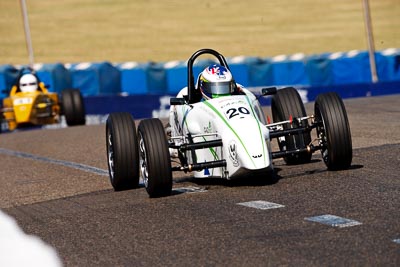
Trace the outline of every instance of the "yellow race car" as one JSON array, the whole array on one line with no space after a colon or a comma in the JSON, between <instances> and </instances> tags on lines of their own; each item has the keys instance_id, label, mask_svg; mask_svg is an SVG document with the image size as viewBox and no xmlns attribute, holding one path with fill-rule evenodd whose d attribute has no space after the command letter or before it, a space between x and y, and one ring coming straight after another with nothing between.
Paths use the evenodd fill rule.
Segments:
<instances>
[{"instance_id":1,"label":"yellow race car","mask_svg":"<svg viewBox=\"0 0 400 267\"><path fill-rule=\"evenodd\" d=\"M24 73L18 80L18 81L11 89L8 97L3 99L2 107L0 110L0 116L1 124L6 123L9 131L26 126L33 126L59 123L61 115L64 115L68 126L81 125L85 125L85 112L83 99L79 89L67 89L62 91L60 97L57 93L49 92L44 83L39 81L38 77L33 73Z\"/></svg>"}]
</instances>

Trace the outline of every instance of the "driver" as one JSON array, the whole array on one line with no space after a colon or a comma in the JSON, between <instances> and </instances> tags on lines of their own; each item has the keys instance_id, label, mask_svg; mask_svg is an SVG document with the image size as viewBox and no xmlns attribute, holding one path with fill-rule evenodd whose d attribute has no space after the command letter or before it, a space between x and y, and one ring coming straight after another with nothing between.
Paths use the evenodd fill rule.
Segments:
<instances>
[{"instance_id":1,"label":"driver","mask_svg":"<svg viewBox=\"0 0 400 267\"><path fill-rule=\"evenodd\" d=\"M22 75L19 81L19 87L22 93L23 92L36 92L34 91L38 90L38 81L36 77L33 74L30 73Z\"/></svg>"},{"instance_id":2,"label":"driver","mask_svg":"<svg viewBox=\"0 0 400 267\"><path fill-rule=\"evenodd\" d=\"M197 88L201 93L204 100L207 100L223 96L228 96L234 94L236 91L236 85L233 79L231 72L225 67L218 64L214 64L207 67L199 74L197 82Z\"/></svg>"}]
</instances>

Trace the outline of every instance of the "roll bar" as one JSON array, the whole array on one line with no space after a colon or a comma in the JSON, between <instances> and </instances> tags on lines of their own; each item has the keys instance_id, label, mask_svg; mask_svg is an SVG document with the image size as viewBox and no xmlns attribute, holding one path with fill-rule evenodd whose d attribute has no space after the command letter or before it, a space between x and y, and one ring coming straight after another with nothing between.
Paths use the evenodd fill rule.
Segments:
<instances>
[{"instance_id":1,"label":"roll bar","mask_svg":"<svg viewBox=\"0 0 400 267\"><path fill-rule=\"evenodd\" d=\"M193 65L196 59L201 55L205 54L209 54L215 56L218 60L220 65L221 65L230 70L230 69L223 55L222 55L218 52L212 49L204 48L206 49L201 49L195 52L189 59L187 64L188 74L188 100L189 104L196 102L195 93L195 83L193 73Z\"/></svg>"}]
</instances>

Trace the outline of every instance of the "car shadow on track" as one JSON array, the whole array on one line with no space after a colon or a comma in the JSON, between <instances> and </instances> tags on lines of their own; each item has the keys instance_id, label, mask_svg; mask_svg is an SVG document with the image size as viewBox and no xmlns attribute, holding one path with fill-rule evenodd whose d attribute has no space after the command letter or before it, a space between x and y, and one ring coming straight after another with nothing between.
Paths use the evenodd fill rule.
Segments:
<instances>
[{"instance_id":1,"label":"car shadow on track","mask_svg":"<svg viewBox=\"0 0 400 267\"><path fill-rule=\"evenodd\" d=\"M278 176L282 179L289 179L309 175L321 173L332 172L336 171L331 171L326 168L325 164L323 164L322 160L318 159L314 159L307 163L303 164L293 165L280 164L279 167L275 167L275 171ZM353 164L346 170L337 170L340 171L348 171L360 169L365 166L358 164Z\"/></svg>"},{"instance_id":2,"label":"car shadow on track","mask_svg":"<svg viewBox=\"0 0 400 267\"><path fill-rule=\"evenodd\" d=\"M275 184L279 181L280 177L275 171L267 175L256 175L248 176L241 178L230 180L219 178L194 178L193 176L174 179L175 184L182 184L189 183L194 184L200 186L205 186L206 188L209 186L224 186L229 187L252 186L266 186Z\"/></svg>"}]
</instances>

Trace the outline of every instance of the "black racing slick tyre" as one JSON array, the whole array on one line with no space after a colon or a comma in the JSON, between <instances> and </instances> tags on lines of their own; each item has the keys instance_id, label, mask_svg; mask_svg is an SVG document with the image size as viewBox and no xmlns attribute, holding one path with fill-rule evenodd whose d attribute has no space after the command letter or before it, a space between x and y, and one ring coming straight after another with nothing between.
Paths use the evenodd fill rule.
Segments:
<instances>
[{"instance_id":1,"label":"black racing slick tyre","mask_svg":"<svg viewBox=\"0 0 400 267\"><path fill-rule=\"evenodd\" d=\"M322 157L329 170L340 170L347 169L350 167L352 160L352 142L350 128L346 110L343 102L339 95L334 92L320 94L315 101L315 119L318 124L317 133L320 143L324 147L321 149Z\"/></svg>"},{"instance_id":2,"label":"black racing slick tyre","mask_svg":"<svg viewBox=\"0 0 400 267\"><path fill-rule=\"evenodd\" d=\"M2 132L3 128L3 124L6 123L6 122L3 112L0 112L0 135ZM1 109L1 105L0 107Z\"/></svg>"},{"instance_id":3,"label":"black racing slick tyre","mask_svg":"<svg viewBox=\"0 0 400 267\"><path fill-rule=\"evenodd\" d=\"M83 125L85 124L85 109L82 95L78 89L66 89L61 92L62 105L62 109L65 116L66 120L68 126Z\"/></svg>"},{"instance_id":4,"label":"black racing slick tyre","mask_svg":"<svg viewBox=\"0 0 400 267\"><path fill-rule=\"evenodd\" d=\"M274 122L286 121L292 118L306 117L306 113L304 105L298 92L295 88L289 87L278 90L277 92L273 97L271 103L271 109ZM311 142L311 136L310 132L305 132L303 133L293 134L278 138L278 144L281 151L289 150L293 150L307 147ZM301 153L295 153L285 156L284 159L287 164L301 164L311 162L312 153L303 152ZM301 121L301 125L297 124L295 120L292 121L295 123L287 123L283 125L283 129L295 128L300 126L304 127L308 126L308 120Z\"/></svg>"},{"instance_id":5,"label":"black racing slick tyre","mask_svg":"<svg viewBox=\"0 0 400 267\"><path fill-rule=\"evenodd\" d=\"M122 113L111 113L106 122L106 144L108 164L109 174L111 183L115 191L125 190L139 187L139 163L138 144L134 119L130 113L120 112Z\"/></svg>"},{"instance_id":6,"label":"black racing slick tyre","mask_svg":"<svg viewBox=\"0 0 400 267\"><path fill-rule=\"evenodd\" d=\"M159 119L146 119L141 121L138 127L138 131L140 166L141 173L145 187L150 197L161 197L170 195L172 191L172 175L171 162L168 144L163 125Z\"/></svg>"}]
</instances>

